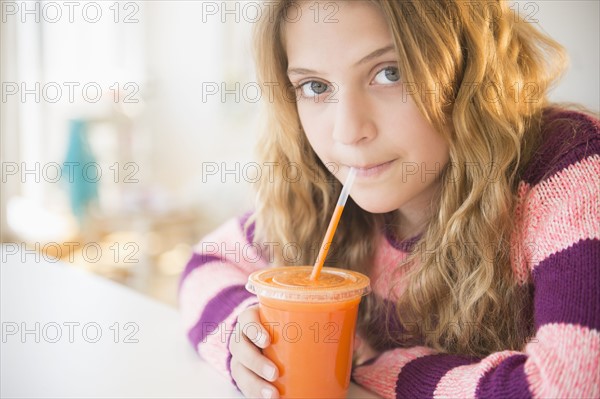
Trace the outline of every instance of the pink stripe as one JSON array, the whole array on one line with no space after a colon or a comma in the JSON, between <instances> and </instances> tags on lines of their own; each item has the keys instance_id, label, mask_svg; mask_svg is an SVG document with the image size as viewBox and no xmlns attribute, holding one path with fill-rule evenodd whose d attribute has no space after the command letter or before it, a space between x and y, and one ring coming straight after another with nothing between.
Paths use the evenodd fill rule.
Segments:
<instances>
[{"instance_id":1,"label":"pink stripe","mask_svg":"<svg viewBox=\"0 0 600 399\"><path fill-rule=\"evenodd\" d=\"M408 254L397 249L392 246L385 237L379 236L375 244L379 249L375 255L373 264L373 268L370 274L372 291L377 295L383 298L387 298L392 299L402 292L405 288L407 282L402 278L408 271L409 267L397 267L407 258Z\"/></svg>"},{"instance_id":2,"label":"pink stripe","mask_svg":"<svg viewBox=\"0 0 600 399\"><path fill-rule=\"evenodd\" d=\"M230 375L227 369L227 359L229 352L227 345L228 339L228 335L232 332L234 323L241 312L249 306L256 303L256 298L252 297L245 300L233 310L231 314L222 322L218 324L218 328L204 339L205 341L199 343L197 349L200 356L211 364L215 366L218 370L226 375ZM235 339L235 334L231 339Z\"/></svg>"},{"instance_id":3,"label":"pink stripe","mask_svg":"<svg viewBox=\"0 0 600 399\"><path fill-rule=\"evenodd\" d=\"M352 375L356 382L385 398L396 398L396 384L398 376L402 368L412 360L435 353L431 348L420 347L402 348L386 351L371 365L358 367Z\"/></svg>"},{"instance_id":4,"label":"pink stripe","mask_svg":"<svg viewBox=\"0 0 600 399\"><path fill-rule=\"evenodd\" d=\"M513 267L521 282L527 281L528 271L534 269L541 261L583 239L595 238L600 239L600 198L598 198L598 187L600 187L600 155L596 154L566 168L550 178L531 188L523 182L519 187L519 202L516 208L516 231L511 239Z\"/></svg>"},{"instance_id":5,"label":"pink stripe","mask_svg":"<svg viewBox=\"0 0 600 399\"><path fill-rule=\"evenodd\" d=\"M575 324L548 324L540 327L536 335L536 340L529 343L526 347L525 351L529 356L524 366L525 373L530 384L530 389L536 398L562 397L583 398L600 398L600 369L599 365L600 341L600 333L596 330L576 325Z\"/></svg>"},{"instance_id":6,"label":"pink stripe","mask_svg":"<svg viewBox=\"0 0 600 399\"><path fill-rule=\"evenodd\" d=\"M193 327L199 319L207 303L213 298L222 290L230 286L240 284L245 285L248 276L233 265L219 262L211 262L206 264L201 268L193 270L183 282L180 291L180 305L182 316L183 324L186 331Z\"/></svg>"},{"instance_id":7,"label":"pink stripe","mask_svg":"<svg viewBox=\"0 0 600 399\"><path fill-rule=\"evenodd\" d=\"M466 398L475 397L477 386L481 378L490 370L498 366L504 360L509 357L521 353L514 351L503 351L494 353L475 364L456 367L447 372L440 380L434 393L434 398Z\"/></svg>"},{"instance_id":8,"label":"pink stripe","mask_svg":"<svg viewBox=\"0 0 600 399\"><path fill-rule=\"evenodd\" d=\"M531 189L530 185L522 181L519 185L517 195L518 197L514 212L515 227L511 239L511 263L514 274L517 280L521 285L529 281L529 271L528 262L525 253L525 249L528 249L528 246L524 245L523 231L525 230L525 226L523 214L525 205L525 196L529 193Z\"/></svg>"},{"instance_id":9,"label":"pink stripe","mask_svg":"<svg viewBox=\"0 0 600 399\"><path fill-rule=\"evenodd\" d=\"M254 271L267 266L266 260L270 258L270 250L281 250L281 246L272 248L264 247L257 244L248 243L246 236L242 230L238 219L231 219L216 230L203 238L194 248L194 252L201 254L217 256L228 261L249 274Z\"/></svg>"},{"instance_id":10,"label":"pink stripe","mask_svg":"<svg viewBox=\"0 0 600 399\"><path fill-rule=\"evenodd\" d=\"M245 284L250 273L268 266L260 255L265 255L266 250L247 243L245 234L241 228L238 219L231 219L216 230L202 239L194 248L196 253L206 255L212 255L224 260L226 262L210 262L192 271L182 283L179 295L179 300L184 327L188 330L196 324L202 313L207 303L223 289L236 284Z\"/></svg>"}]
</instances>

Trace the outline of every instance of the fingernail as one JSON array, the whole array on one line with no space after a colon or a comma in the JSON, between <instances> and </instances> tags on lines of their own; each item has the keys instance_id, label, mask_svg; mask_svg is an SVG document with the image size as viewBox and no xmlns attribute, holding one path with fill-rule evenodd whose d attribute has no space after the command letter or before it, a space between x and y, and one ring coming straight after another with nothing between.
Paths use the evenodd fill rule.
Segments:
<instances>
[{"instance_id":1,"label":"fingernail","mask_svg":"<svg viewBox=\"0 0 600 399\"><path fill-rule=\"evenodd\" d=\"M266 364L263 368L263 374L266 379L271 381L273 380L275 376L276 370L273 366L267 365Z\"/></svg>"},{"instance_id":2,"label":"fingernail","mask_svg":"<svg viewBox=\"0 0 600 399\"><path fill-rule=\"evenodd\" d=\"M258 338L257 343L257 345L261 347L265 347L267 341L267 337L265 333L263 331Z\"/></svg>"},{"instance_id":3,"label":"fingernail","mask_svg":"<svg viewBox=\"0 0 600 399\"><path fill-rule=\"evenodd\" d=\"M267 388L263 388L261 391L261 394L263 398L267 399L271 399L273 396L273 392L272 390Z\"/></svg>"}]
</instances>

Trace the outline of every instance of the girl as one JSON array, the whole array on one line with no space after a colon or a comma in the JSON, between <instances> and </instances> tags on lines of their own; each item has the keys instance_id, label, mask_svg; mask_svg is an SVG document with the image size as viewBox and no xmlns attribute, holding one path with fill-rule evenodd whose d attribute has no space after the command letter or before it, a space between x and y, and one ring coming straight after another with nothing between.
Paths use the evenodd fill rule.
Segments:
<instances>
[{"instance_id":1,"label":"girl","mask_svg":"<svg viewBox=\"0 0 600 399\"><path fill-rule=\"evenodd\" d=\"M241 391L249 397L278 397L273 382L279 371L260 351L269 345L268 331L260 327L255 298L243 288L249 272L273 265L312 264L350 166L359 170L326 264L361 271L371 277L373 293L362 301L357 332L353 380L384 397L600 397L599 363L600 337L600 122L593 117L548 103L547 92L565 67L564 49L511 11L506 2L420 1L342 1L325 3L279 0L256 28L256 59L260 83L271 92L265 135L260 146L262 163L274 169L271 177L258 182L256 210L249 216L231 221L200 242L182 277L180 301L189 337L201 356L229 375Z\"/></svg>"}]
</instances>

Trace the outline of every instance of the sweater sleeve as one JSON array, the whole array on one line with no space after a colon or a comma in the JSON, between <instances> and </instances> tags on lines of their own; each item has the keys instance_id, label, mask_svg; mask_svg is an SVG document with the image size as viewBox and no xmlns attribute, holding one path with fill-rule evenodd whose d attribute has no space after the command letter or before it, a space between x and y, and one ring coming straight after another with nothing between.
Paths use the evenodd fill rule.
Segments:
<instances>
[{"instance_id":1,"label":"sweater sleeve","mask_svg":"<svg viewBox=\"0 0 600 399\"><path fill-rule=\"evenodd\" d=\"M562 167L548 178L534 183L523 182L520 187L520 198L526 198L517 206L517 240L529 250L513 256L513 267L524 270L533 286L534 336L521 351L501 351L480 359L437 353L426 347L397 348L384 352L376 359L354 369L353 378L356 382L386 398L424 397L549 398L600 398L600 293L600 158L597 138L576 150L584 153L570 155L572 161Z\"/></svg>"},{"instance_id":2,"label":"sweater sleeve","mask_svg":"<svg viewBox=\"0 0 600 399\"><path fill-rule=\"evenodd\" d=\"M200 356L224 374L230 377L229 363L231 358L228 347L238 315L249 306L258 303L256 297L245 289L245 284L250 273L266 266L259 246L252 242L252 231L245 232L243 227L246 218L230 220L215 231L202 239L197 245L181 277L179 289L179 305L185 330L192 345Z\"/></svg>"}]
</instances>

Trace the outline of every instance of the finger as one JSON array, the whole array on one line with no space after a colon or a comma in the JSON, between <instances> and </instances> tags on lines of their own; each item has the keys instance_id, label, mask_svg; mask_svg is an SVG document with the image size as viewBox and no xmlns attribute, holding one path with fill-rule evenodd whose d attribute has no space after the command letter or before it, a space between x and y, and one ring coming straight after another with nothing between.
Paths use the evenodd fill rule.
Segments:
<instances>
[{"instance_id":1,"label":"finger","mask_svg":"<svg viewBox=\"0 0 600 399\"><path fill-rule=\"evenodd\" d=\"M279 398L279 392L274 386L265 381L239 362L232 362L231 367L231 374L241 392L243 393L245 397L252 398Z\"/></svg>"},{"instance_id":2,"label":"finger","mask_svg":"<svg viewBox=\"0 0 600 399\"><path fill-rule=\"evenodd\" d=\"M238 318L238 325L240 326L242 333L246 336L256 345L263 349L270 345L271 340L268 332L261 322L257 304L245 310Z\"/></svg>"},{"instance_id":3,"label":"finger","mask_svg":"<svg viewBox=\"0 0 600 399\"><path fill-rule=\"evenodd\" d=\"M271 360L264 356L260 350L246 337L242 336L239 344L236 344L235 351L236 360L259 376L268 381L275 381L278 377L278 370L275 364Z\"/></svg>"}]
</instances>

